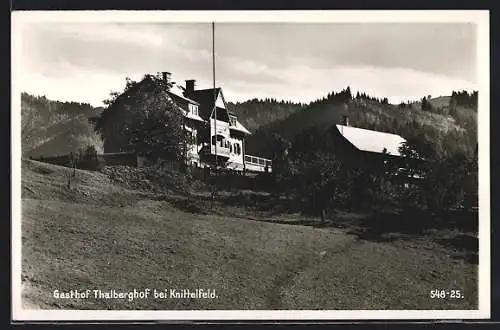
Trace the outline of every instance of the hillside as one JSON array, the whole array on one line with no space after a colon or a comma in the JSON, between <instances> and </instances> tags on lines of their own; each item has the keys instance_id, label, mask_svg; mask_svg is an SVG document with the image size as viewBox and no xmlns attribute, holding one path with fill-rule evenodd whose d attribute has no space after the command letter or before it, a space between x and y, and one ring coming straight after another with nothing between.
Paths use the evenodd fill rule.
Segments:
<instances>
[{"instance_id":1,"label":"hillside","mask_svg":"<svg viewBox=\"0 0 500 330\"><path fill-rule=\"evenodd\" d=\"M29 157L52 156L61 155L76 151L81 147L91 144L95 146L98 150L102 150L102 141L94 131L89 119L98 115L102 112L103 108L95 108L86 103L68 102L63 102L50 100L43 96L34 96L22 92L21 97L22 152L24 157Z\"/></svg>"},{"instance_id":2,"label":"hillside","mask_svg":"<svg viewBox=\"0 0 500 330\"><path fill-rule=\"evenodd\" d=\"M289 102L291 101L277 101L273 99L253 99L244 102L228 103L228 109L238 115L238 120L252 132L259 128L259 127L267 125L275 121L284 119L302 108L304 104Z\"/></svg>"},{"instance_id":3,"label":"hillside","mask_svg":"<svg viewBox=\"0 0 500 330\"><path fill-rule=\"evenodd\" d=\"M467 235L448 224L444 230L428 229L417 235L404 233L408 226L397 225L403 218L368 219L362 214L338 213L332 221L332 226L324 228L306 225L314 220L298 214L284 214L260 215L241 206L235 208L222 204L217 212L198 213L185 211L177 207L186 203L173 203L172 197L120 186L103 173L77 170L75 189L65 189L67 168L26 160L22 164L22 299L25 307L48 309L152 309L158 310L239 309L353 309L477 309L477 264L464 253L463 242L474 241L474 229ZM121 291L152 289L215 289L216 299L125 299L55 299L51 293L55 290L113 290ZM449 287L450 283L464 294L464 299L429 299L430 290ZM363 221L389 224L383 233L368 231ZM203 197L193 197L197 205L204 205ZM127 176L135 176L131 167Z\"/></svg>"},{"instance_id":4,"label":"hillside","mask_svg":"<svg viewBox=\"0 0 500 330\"><path fill-rule=\"evenodd\" d=\"M443 152L454 152L458 150L470 154L474 149L477 142L477 103L477 93L472 95L453 92L452 96L439 96L428 100L433 107L423 111L421 101L408 104L393 105L384 100L372 98L364 94L351 97L349 88L339 93L331 93L323 98L305 105L297 103L267 99L263 100L253 99L245 102L228 104L229 109L237 114L241 122L254 133L248 138L246 153L271 157L271 138L276 132L291 141L299 134L307 130L322 130L340 122L341 115L348 114L353 126L398 134L408 138L423 133L428 141L437 141L438 149ZM23 156L28 157L51 156L70 153L88 144L95 145L98 151L102 151L102 141L94 130L89 120L102 112L104 108L94 108L87 104L72 102L62 102L49 100L44 97L36 97L23 92L21 96ZM452 108L452 99L456 99Z\"/></svg>"},{"instance_id":5,"label":"hillside","mask_svg":"<svg viewBox=\"0 0 500 330\"><path fill-rule=\"evenodd\" d=\"M330 94L329 96L311 103L300 110L283 119L278 120L260 128L247 140L247 152L251 154L259 154L270 158L272 153L270 141L275 133L291 141L302 132L309 130L321 131L336 124L341 124L341 115L348 115L352 126L397 134L407 138L424 135L427 140L434 141L441 153L462 151L468 154L473 152L477 139L477 110L459 105L450 112L450 97L437 97L428 101L434 106L428 110L422 110L420 101L403 105L395 105L367 97L348 98L346 101L340 102L335 94Z\"/></svg>"}]
</instances>

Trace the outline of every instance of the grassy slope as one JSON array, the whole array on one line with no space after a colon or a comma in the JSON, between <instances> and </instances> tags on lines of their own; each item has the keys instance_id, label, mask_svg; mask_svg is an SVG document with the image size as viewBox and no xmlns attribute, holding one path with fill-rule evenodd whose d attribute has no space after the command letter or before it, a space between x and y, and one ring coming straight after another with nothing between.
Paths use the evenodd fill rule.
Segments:
<instances>
[{"instance_id":1,"label":"grassy slope","mask_svg":"<svg viewBox=\"0 0 500 330\"><path fill-rule=\"evenodd\" d=\"M249 220L247 216L216 215L187 214L168 203L139 192L114 186L104 174L82 171L77 171L78 187L70 191L65 188L65 168L32 161L23 161L22 244L23 301L26 307L96 309L424 309L477 309L476 299L477 266L452 257L453 251L437 245L430 237L382 242L364 240L341 229L321 229L312 227ZM156 299L134 300L57 300L51 296L53 290L90 289L132 290L136 289L197 288L215 289L219 297L215 300ZM458 301L429 299L430 289L462 289L467 297Z\"/></svg>"}]
</instances>

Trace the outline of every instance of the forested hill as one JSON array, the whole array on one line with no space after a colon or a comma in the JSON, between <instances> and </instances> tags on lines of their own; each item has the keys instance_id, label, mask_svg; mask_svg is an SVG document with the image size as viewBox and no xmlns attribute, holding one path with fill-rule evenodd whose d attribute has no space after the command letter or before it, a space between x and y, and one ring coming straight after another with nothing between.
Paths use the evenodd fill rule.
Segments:
<instances>
[{"instance_id":1,"label":"forested hill","mask_svg":"<svg viewBox=\"0 0 500 330\"><path fill-rule=\"evenodd\" d=\"M271 142L275 132L291 142L301 134L316 134L340 122L340 115L348 114L352 126L399 134L406 138L416 137L434 144L441 153L463 152L469 154L474 152L477 141L477 93L453 92L451 96L425 97L418 102L407 102L396 105L390 104L386 98L377 99L363 93L353 96L348 88L336 93L334 92L307 105L270 99L261 100L255 99L240 103L228 103L229 109L237 114L240 121L254 133L248 139L246 149L247 153L271 157ZM22 92L21 99L22 121L22 150L25 157L51 156L69 153L89 144L94 145L98 151L102 151L102 141L95 131L89 119L97 116L104 110L84 103L52 101L43 96L35 96Z\"/></svg>"},{"instance_id":2,"label":"forested hill","mask_svg":"<svg viewBox=\"0 0 500 330\"><path fill-rule=\"evenodd\" d=\"M275 133L293 143L294 139L302 137L306 134L318 134L336 124L341 123L341 116L348 114L351 126L398 134L406 138L416 138L431 144L442 155L460 152L469 155L474 152L477 141L477 92L470 94L466 92L453 92L451 96L444 96L433 98L429 96L424 97L418 102L407 102L396 105L390 104L386 98L379 99L365 94L351 95L351 89L347 88L337 93L333 92L285 118L261 127L248 138L246 149L249 154L255 154L267 157L272 157L271 142Z\"/></svg>"},{"instance_id":3,"label":"forested hill","mask_svg":"<svg viewBox=\"0 0 500 330\"><path fill-rule=\"evenodd\" d=\"M95 146L98 151L102 151L102 141L93 129L93 125L89 122L89 118L98 116L103 110L103 108L94 108L90 104L73 102L62 102L47 99L45 96L34 96L27 93L21 93L21 126L22 152L24 157L33 157L61 155L76 151L80 148L90 144Z\"/></svg>"},{"instance_id":4,"label":"forested hill","mask_svg":"<svg viewBox=\"0 0 500 330\"><path fill-rule=\"evenodd\" d=\"M229 110L237 115L240 122L252 132L259 128L259 127L267 125L274 121L281 120L296 112L306 105L303 104L290 102L291 101L278 101L275 99L259 99L255 98L244 102L239 102L235 103L229 102L228 105Z\"/></svg>"}]
</instances>

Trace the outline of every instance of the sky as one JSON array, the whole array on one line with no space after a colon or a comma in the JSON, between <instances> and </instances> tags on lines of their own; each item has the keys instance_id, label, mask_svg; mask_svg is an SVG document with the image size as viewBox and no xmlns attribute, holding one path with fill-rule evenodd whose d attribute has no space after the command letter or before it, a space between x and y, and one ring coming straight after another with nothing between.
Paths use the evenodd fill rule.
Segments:
<instances>
[{"instance_id":1,"label":"sky","mask_svg":"<svg viewBox=\"0 0 500 330\"><path fill-rule=\"evenodd\" d=\"M417 99L427 95L435 96L450 95L452 90L476 90L478 85L477 68L476 26L472 23L215 23L215 68L216 84L223 88L226 101L243 101L248 99L268 97L306 103L349 86L353 92L360 91L378 97L388 97L391 103ZM212 32L210 23L77 23L32 22L24 23L19 33L12 37L19 38L19 84L22 91L56 100L86 102L99 107L112 91L123 91L126 76L139 81L146 73L171 72L173 80L183 85L186 79L196 79L197 88L212 88Z\"/></svg>"}]
</instances>

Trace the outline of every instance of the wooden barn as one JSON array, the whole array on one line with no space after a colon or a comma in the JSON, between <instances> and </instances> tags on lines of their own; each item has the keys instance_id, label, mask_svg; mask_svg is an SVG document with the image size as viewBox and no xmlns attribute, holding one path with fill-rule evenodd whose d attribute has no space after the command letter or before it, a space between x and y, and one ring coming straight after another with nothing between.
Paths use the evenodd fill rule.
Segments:
<instances>
[{"instance_id":1,"label":"wooden barn","mask_svg":"<svg viewBox=\"0 0 500 330\"><path fill-rule=\"evenodd\" d=\"M335 125L329 132L329 140L330 148L334 149L336 153L340 155L345 162L355 167L369 169L373 170L377 169L397 177L417 179L422 177L416 173L407 174L405 170L408 159L402 154L401 149L407 141L400 135L361 128L355 127L350 125L348 116L342 116L342 124ZM412 160L418 162L422 160Z\"/></svg>"}]
</instances>

